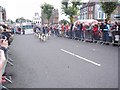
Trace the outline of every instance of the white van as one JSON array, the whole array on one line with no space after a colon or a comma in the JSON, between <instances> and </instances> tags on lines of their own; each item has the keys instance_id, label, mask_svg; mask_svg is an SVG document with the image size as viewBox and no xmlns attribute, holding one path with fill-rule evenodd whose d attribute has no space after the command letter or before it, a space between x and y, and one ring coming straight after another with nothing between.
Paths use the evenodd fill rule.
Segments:
<instances>
[{"instance_id":1,"label":"white van","mask_svg":"<svg viewBox=\"0 0 120 90\"><path fill-rule=\"evenodd\" d=\"M26 31L25 32L25 34L33 34L33 26L31 25L22 25L22 30Z\"/></svg>"}]
</instances>

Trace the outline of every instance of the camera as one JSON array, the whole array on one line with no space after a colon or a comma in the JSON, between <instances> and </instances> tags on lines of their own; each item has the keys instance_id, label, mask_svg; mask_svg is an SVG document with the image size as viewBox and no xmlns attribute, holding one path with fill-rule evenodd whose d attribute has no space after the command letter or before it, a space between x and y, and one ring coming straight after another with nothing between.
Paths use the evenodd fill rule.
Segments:
<instances>
[{"instance_id":1,"label":"camera","mask_svg":"<svg viewBox=\"0 0 120 90\"><path fill-rule=\"evenodd\" d=\"M7 39L7 37L3 35L0 35L0 39Z\"/></svg>"}]
</instances>

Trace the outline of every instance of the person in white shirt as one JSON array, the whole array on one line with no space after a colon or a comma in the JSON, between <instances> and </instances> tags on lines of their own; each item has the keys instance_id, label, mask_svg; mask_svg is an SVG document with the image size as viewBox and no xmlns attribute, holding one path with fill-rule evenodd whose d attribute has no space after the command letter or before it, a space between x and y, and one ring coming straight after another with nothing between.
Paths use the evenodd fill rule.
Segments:
<instances>
[{"instance_id":1,"label":"person in white shirt","mask_svg":"<svg viewBox=\"0 0 120 90\"><path fill-rule=\"evenodd\" d=\"M6 59L5 56L4 51L0 49L0 85L2 82L2 75L4 72L4 67Z\"/></svg>"}]
</instances>

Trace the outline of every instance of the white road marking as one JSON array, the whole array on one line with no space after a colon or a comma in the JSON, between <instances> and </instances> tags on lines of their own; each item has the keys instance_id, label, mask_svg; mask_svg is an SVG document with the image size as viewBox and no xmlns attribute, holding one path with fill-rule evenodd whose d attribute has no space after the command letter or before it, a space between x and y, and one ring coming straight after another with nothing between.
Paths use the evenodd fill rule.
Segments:
<instances>
[{"instance_id":1,"label":"white road marking","mask_svg":"<svg viewBox=\"0 0 120 90\"><path fill-rule=\"evenodd\" d=\"M93 64L100 67L102 65L100 64L95 62L85 58L73 53L63 49L60 50L62 51L69 54L78 58L83 59L83 60Z\"/></svg>"}]
</instances>

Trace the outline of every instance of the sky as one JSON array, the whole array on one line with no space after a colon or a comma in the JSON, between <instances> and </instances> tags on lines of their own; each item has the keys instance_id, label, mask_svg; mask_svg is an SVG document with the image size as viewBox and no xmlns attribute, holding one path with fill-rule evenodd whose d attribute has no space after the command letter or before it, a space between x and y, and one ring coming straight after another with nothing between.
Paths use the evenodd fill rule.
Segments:
<instances>
[{"instance_id":1,"label":"sky","mask_svg":"<svg viewBox=\"0 0 120 90\"><path fill-rule=\"evenodd\" d=\"M62 13L61 8L61 1L63 0L0 0L0 6L4 7L6 9L7 19L10 19L14 21L16 20L16 18L24 17L24 18L32 20L33 17L35 12L38 12L39 14L41 13L41 9L40 6L45 3L45 2L50 4L54 6L56 10L57 8L59 11L59 15L60 13L59 17L60 21L61 19L65 19L68 18L64 16L66 15L61 15L61 11ZM85 0L83 1L88 1L86 0Z\"/></svg>"}]
</instances>

